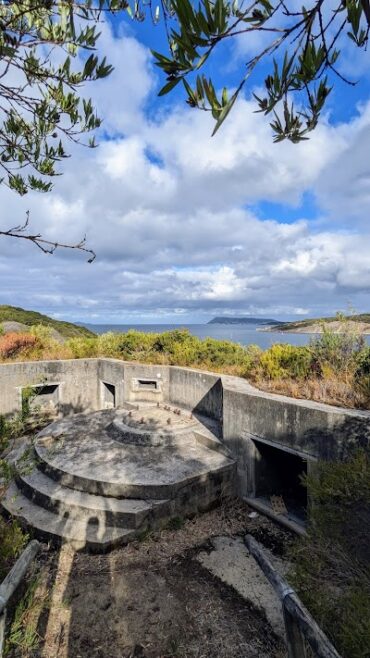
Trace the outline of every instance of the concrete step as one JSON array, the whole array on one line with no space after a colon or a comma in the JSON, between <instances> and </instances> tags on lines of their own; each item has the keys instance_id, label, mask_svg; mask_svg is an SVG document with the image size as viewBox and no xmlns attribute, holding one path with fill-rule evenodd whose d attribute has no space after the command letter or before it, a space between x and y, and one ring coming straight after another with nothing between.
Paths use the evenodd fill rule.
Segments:
<instances>
[{"instance_id":1,"label":"concrete step","mask_svg":"<svg viewBox=\"0 0 370 658\"><path fill-rule=\"evenodd\" d=\"M209 449L214 450L222 454L227 457L232 458L231 452L226 446L216 435L204 428L205 429L201 431L195 430L193 433L196 442Z\"/></svg>"},{"instance_id":2,"label":"concrete step","mask_svg":"<svg viewBox=\"0 0 370 658\"><path fill-rule=\"evenodd\" d=\"M55 481L36 468L29 473L17 475L17 486L27 498L42 507L61 516L67 513L73 513L74 518L84 522L88 521L94 518L100 523L114 526L137 529L142 527L159 516L167 501L120 499L91 494L69 488Z\"/></svg>"},{"instance_id":3,"label":"concrete step","mask_svg":"<svg viewBox=\"0 0 370 658\"><path fill-rule=\"evenodd\" d=\"M39 506L24 496L14 481L8 488L1 502L2 507L10 514L15 517L24 525L33 529L36 535L42 539L51 540L57 544L68 542L76 550L86 550L90 552L105 552L117 546L125 544L135 537L136 530L127 528L113 527L107 525L84 522L73 517L73 512L60 514L56 514Z\"/></svg>"},{"instance_id":4,"label":"concrete step","mask_svg":"<svg viewBox=\"0 0 370 658\"><path fill-rule=\"evenodd\" d=\"M131 498L145 500L156 500L173 499L187 491L191 496L207 492L207 498L223 488L230 488L235 472L235 462L218 451L206 447L197 442L193 445L180 446L176 448L162 447L141 447L119 444L111 439L105 432L95 435L81 436L68 438L43 437L37 440L35 446L38 468L51 478L65 486L91 494L115 498Z\"/></svg>"}]
</instances>

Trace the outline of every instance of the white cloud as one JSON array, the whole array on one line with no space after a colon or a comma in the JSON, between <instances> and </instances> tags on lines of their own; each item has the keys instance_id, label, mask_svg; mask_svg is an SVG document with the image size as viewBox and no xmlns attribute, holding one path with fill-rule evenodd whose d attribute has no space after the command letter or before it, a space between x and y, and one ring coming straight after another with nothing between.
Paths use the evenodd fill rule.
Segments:
<instances>
[{"instance_id":1,"label":"white cloud","mask_svg":"<svg viewBox=\"0 0 370 658\"><path fill-rule=\"evenodd\" d=\"M87 233L89 243L99 255L94 265L87 265L80 253L62 252L46 257L29 245L0 239L1 302L39 309L64 318L119 322L129 318L199 318L226 311L285 316L326 313L345 307L349 298L360 310L365 310L370 282L369 248L370 232L361 220L370 213L367 159L370 111L366 106L350 124L335 127L323 122L309 141L296 146L286 143L274 145L266 118L253 112L254 104L242 99L221 131L212 139L209 115L176 106L153 122L143 109L154 84L147 51L130 36L113 37L105 27L103 43L116 63L115 78L99 84L94 93L106 117L105 128L111 135L97 150L73 149L73 157L63 165L64 175L57 180L52 195L32 194L21 200L5 189L0 190L0 226L19 224L29 207L34 229L54 239L77 240ZM306 190L318 196L320 224L304 220L284 224L281 218L261 221L249 207L262 201L298 204ZM333 221L337 215L341 217L341 232Z\"/></svg>"}]
</instances>

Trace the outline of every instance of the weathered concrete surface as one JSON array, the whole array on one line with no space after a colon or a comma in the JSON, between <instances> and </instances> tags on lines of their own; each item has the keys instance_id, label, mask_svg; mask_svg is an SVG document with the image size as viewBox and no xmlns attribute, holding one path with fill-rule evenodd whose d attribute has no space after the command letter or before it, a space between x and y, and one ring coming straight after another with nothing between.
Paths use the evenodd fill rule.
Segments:
<instances>
[{"instance_id":1,"label":"weathered concrete surface","mask_svg":"<svg viewBox=\"0 0 370 658\"><path fill-rule=\"evenodd\" d=\"M102 494L106 496L140 498L155 498L160 499L174 497L179 490L183 490L194 483L199 483L202 493L206 495L207 487L211 487L210 493L212 497L213 476L217 484L220 475L220 483L224 472L226 484L228 471L233 471L234 463L222 454L202 446L196 439L191 432L178 434L177 443L170 446L148 446L137 444L125 444L112 439L107 429L112 420L112 412L100 412L87 415L80 415L57 421L41 432L35 443L35 450L42 469L63 484L93 494ZM144 417L151 414L150 409L140 411Z\"/></svg>"},{"instance_id":2,"label":"weathered concrete surface","mask_svg":"<svg viewBox=\"0 0 370 658\"><path fill-rule=\"evenodd\" d=\"M308 462L309 469L316 459L343 459L353 447L370 445L370 413L365 411L342 409L319 403L295 399L259 391L242 379L173 366L146 365L110 359L84 359L66 361L17 363L0 365L0 413L8 414L20 409L22 387L48 382L58 384L58 409L64 414L115 407L122 408L126 403L165 402L190 410L197 417L207 417L211 433L221 439L225 447L238 461L238 490L241 496L253 496L259 441L299 456ZM212 438L208 447L215 445Z\"/></svg>"},{"instance_id":3,"label":"weathered concrete surface","mask_svg":"<svg viewBox=\"0 0 370 658\"><path fill-rule=\"evenodd\" d=\"M223 393L220 375L211 373L172 366L169 372L170 381L169 392L169 398L172 403L218 420L222 420L223 397Z\"/></svg>"},{"instance_id":4,"label":"weathered concrete surface","mask_svg":"<svg viewBox=\"0 0 370 658\"><path fill-rule=\"evenodd\" d=\"M153 402L161 402L170 398L169 387L169 367L165 366L125 363L125 400L131 402L140 402L144 401ZM152 381L156 383L156 388L152 389L150 385Z\"/></svg>"},{"instance_id":5,"label":"weathered concrete surface","mask_svg":"<svg viewBox=\"0 0 370 658\"><path fill-rule=\"evenodd\" d=\"M0 414L13 414L21 409L21 395L22 387L37 386L49 383L58 384L58 407L62 414L75 413L83 411L95 410L99 408L98 378L97 373L98 363L97 359L79 359L75 360L43 361L0 364Z\"/></svg>"},{"instance_id":6,"label":"weathered concrete surface","mask_svg":"<svg viewBox=\"0 0 370 658\"><path fill-rule=\"evenodd\" d=\"M211 540L213 551L201 552L197 557L200 563L221 580L232 587L255 607L264 612L271 626L277 635L284 639L285 635L284 624L281 605L272 587L255 561L246 548L244 542L241 538L221 537L216 537ZM287 563L273 555L268 549L264 548L275 568L284 576L288 568Z\"/></svg>"},{"instance_id":7,"label":"weathered concrete surface","mask_svg":"<svg viewBox=\"0 0 370 658\"><path fill-rule=\"evenodd\" d=\"M59 543L61 540L69 542L75 550L87 549L92 552L104 552L115 547L126 543L135 536L135 530L116 526L109 526L103 521L98 522L95 516L92 523L88 518L82 520L79 512L76 517L73 509L61 514L56 514L38 505L22 494L15 484L11 484L2 503L7 512L29 526L31 526L40 538L44 538L48 540L52 537Z\"/></svg>"},{"instance_id":8,"label":"weathered concrete surface","mask_svg":"<svg viewBox=\"0 0 370 658\"><path fill-rule=\"evenodd\" d=\"M221 451L213 450L210 431L205 427L205 444L200 440L204 426L188 413L179 414L178 410L150 405L146 403L139 408L124 411L108 410L63 417L52 423L37 435L34 445L35 459L31 456L19 463L19 472L1 502L7 511L38 531L42 535L49 535L71 541L78 547L93 550L106 550L133 537L132 530L141 532L154 527L175 516L185 516L205 509L234 494L235 476L235 461ZM218 438L214 437L215 446L219 444ZM125 440L128 431L129 441Z\"/></svg>"},{"instance_id":9,"label":"weathered concrete surface","mask_svg":"<svg viewBox=\"0 0 370 658\"><path fill-rule=\"evenodd\" d=\"M355 447L368 447L370 438L370 413L366 411L345 409L305 400L299 400L259 391L242 379L234 377L222 377L224 402L223 407L223 440L237 460L238 466L238 489L241 496L254 495L254 483L257 461L259 457L256 442L260 441L297 455L307 460L309 469L317 459L332 460L341 460Z\"/></svg>"},{"instance_id":10,"label":"weathered concrete surface","mask_svg":"<svg viewBox=\"0 0 370 658\"><path fill-rule=\"evenodd\" d=\"M228 441L238 437L250 436L269 440L282 445L299 453L303 452L308 456L325 459L333 459L340 458L350 444L367 443L370 436L370 413L366 411L345 409L311 401L270 394L257 390L245 381L235 377L222 377L224 396L223 418L224 440Z\"/></svg>"},{"instance_id":11,"label":"weathered concrete surface","mask_svg":"<svg viewBox=\"0 0 370 658\"><path fill-rule=\"evenodd\" d=\"M131 499L120 499L95 495L72 489L64 486L50 478L38 469L34 468L31 472L20 472L16 479L17 488L34 502L52 512L69 516L72 512L74 518L82 522L94 518L97 523L128 528L140 528L151 512L154 506L162 505L162 501Z\"/></svg>"},{"instance_id":12,"label":"weathered concrete surface","mask_svg":"<svg viewBox=\"0 0 370 658\"><path fill-rule=\"evenodd\" d=\"M112 384L115 388L115 397L116 407L121 407L125 400L125 364L121 361L110 359L99 359L97 365L98 387L99 404L97 408L101 409L105 408L105 397L104 384Z\"/></svg>"}]
</instances>

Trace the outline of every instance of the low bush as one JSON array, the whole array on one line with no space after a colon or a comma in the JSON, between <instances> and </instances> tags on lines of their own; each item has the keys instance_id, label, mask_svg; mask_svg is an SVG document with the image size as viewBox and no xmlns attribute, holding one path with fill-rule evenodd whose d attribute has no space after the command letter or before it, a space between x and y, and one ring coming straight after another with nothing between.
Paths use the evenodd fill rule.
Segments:
<instances>
[{"instance_id":1,"label":"low bush","mask_svg":"<svg viewBox=\"0 0 370 658\"><path fill-rule=\"evenodd\" d=\"M285 379L290 377L296 379L302 379L306 378L311 374L312 368L312 356L309 348L303 347L297 347L287 344L274 344L267 350L263 352L260 356L256 371L257 376L273 380L276 379Z\"/></svg>"},{"instance_id":2,"label":"low bush","mask_svg":"<svg viewBox=\"0 0 370 658\"><path fill-rule=\"evenodd\" d=\"M27 543L28 539L28 535L24 533L18 523L13 520L6 520L0 515L0 581L2 581Z\"/></svg>"},{"instance_id":3,"label":"low bush","mask_svg":"<svg viewBox=\"0 0 370 658\"><path fill-rule=\"evenodd\" d=\"M213 367L221 368L225 366L233 366L237 365L244 369L250 368L251 364L251 358L249 357L247 348L235 343L228 341L222 341L211 338L207 338L204 340L198 340L198 361L202 363L206 363Z\"/></svg>"},{"instance_id":4,"label":"low bush","mask_svg":"<svg viewBox=\"0 0 370 658\"><path fill-rule=\"evenodd\" d=\"M110 336L111 344L116 346L116 356L129 360L131 359L135 360L143 356L143 358L153 350L156 351L165 351L154 347L156 341L162 334L153 334L131 330L124 334L107 334L104 336L99 337L100 349L104 353L106 350L107 336Z\"/></svg>"},{"instance_id":5,"label":"low bush","mask_svg":"<svg viewBox=\"0 0 370 658\"><path fill-rule=\"evenodd\" d=\"M226 340L218 340L210 337L203 339L191 334L188 329L176 329L160 333L149 333L132 330L125 333L109 332L98 336L72 337L63 344L54 339L52 329L42 326L35 327L27 334L7 334L0 337L0 360L11 360L15 358L52 360L57 359L107 357L153 364L166 364L192 367L245 377L262 389L301 398L305 398L348 407L370 408L370 347L365 346L363 336L344 326L344 334L333 333L329 324L323 327L323 333L310 341L307 346L299 347L287 344L274 344L265 351L254 345L245 346Z\"/></svg>"},{"instance_id":6,"label":"low bush","mask_svg":"<svg viewBox=\"0 0 370 658\"><path fill-rule=\"evenodd\" d=\"M370 535L370 457L363 449L350 456L347 461L339 463L322 462L318 464L313 474L306 479L311 506L310 523L307 536L296 543L293 554L294 567L292 581L304 602L335 645L340 654L348 658L368 658L370 642L370 555L368 549L368 539Z\"/></svg>"},{"instance_id":7,"label":"low bush","mask_svg":"<svg viewBox=\"0 0 370 658\"><path fill-rule=\"evenodd\" d=\"M345 375L352 374L356 367L357 361L365 348L365 343L363 335L353 332L353 330L347 330L343 333L334 333L329 326L323 325L323 331L320 336L311 340L309 347L312 355L313 369L320 375L331 375L329 373Z\"/></svg>"},{"instance_id":8,"label":"low bush","mask_svg":"<svg viewBox=\"0 0 370 658\"><path fill-rule=\"evenodd\" d=\"M93 358L98 356L98 338L91 338L75 337L77 338L72 338L67 341L65 346L70 352L71 358Z\"/></svg>"},{"instance_id":9,"label":"low bush","mask_svg":"<svg viewBox=\"0 0 370 658\"><path fill-rule=\"evenodd\" d=\"M0 336L0 359L10 359L21 355L25 355L37 345L38 341L37 337L30 334L13 332Z\"/></svg>"},{"instance_id":10,"label":"low bush","mask_svg":"<svg viewBox=\"0 0 370 658\"><path fill-rule=\"evenodd\" d=\"M370 348L368 345L357 354L356 362L355 377L359 379L363 377L370 377Z\"/></svg>"}]
</instances>

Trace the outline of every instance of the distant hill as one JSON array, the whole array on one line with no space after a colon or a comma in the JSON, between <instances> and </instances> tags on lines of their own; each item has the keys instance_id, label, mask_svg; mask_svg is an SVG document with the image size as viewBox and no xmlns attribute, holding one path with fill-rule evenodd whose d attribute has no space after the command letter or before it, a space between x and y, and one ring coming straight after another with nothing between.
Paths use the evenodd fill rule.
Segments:
<instances>
[{"instance_id":1,"label":"distant hill","mask_svg":"<svg viewBox=\"0 0 370 658\"><path fill-rule=\"evenodd\" d=\"M343 316L339 315L332 317L313 318L292 322L283 323L279 324L278 330L282 332L299 333L323 333L323 325L329 324L332 331L336 333L343 333L345 330L352 329L364 334L370 334L370 314L364 313L350 316Z\"/></svg>"},{"instance_id":2,"label":"distant hill","mask_svg":"<svg viewBox=\"0 0 370 658\"><path fill-rule=\"evenodd\" d=\"M268 325L272 325L276 326L281 324L280 322L272 319L266 318L243 317L225 316L220 316L212 319L206 324L239 324Z\"/></svg>"},{"instance_id":3,"label":"distant hill","mask_svg":"<svg viewBox=\"0 0 370 658\"><path fill-rule=\"evenodd\" d=\"M0 305L0 325L3 324L6 331L13 330L17 330L17 325L19 330L21 326L29 327L35 325L42 325L50 327L59 333L63 338L78 337L91 337L95 335L92 331L84 327L73 324L68 322L56 320L40 313L8 305Z\"/></svg>"}]
</instances>

